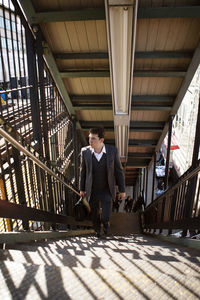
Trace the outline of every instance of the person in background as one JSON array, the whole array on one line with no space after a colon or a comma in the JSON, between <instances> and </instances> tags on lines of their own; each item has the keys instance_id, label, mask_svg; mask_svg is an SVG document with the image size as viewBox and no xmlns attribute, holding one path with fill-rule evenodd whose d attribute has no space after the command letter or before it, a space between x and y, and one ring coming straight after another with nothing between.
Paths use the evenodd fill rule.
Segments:
<instances>
[{"instance_id":1,"label":"person in background","mask_svg":"<svg viewBox=\"0 0 200 300\"><path fill-rule=\"evenodd\" d=\"M128 196L125 201L125 205L124 208L126 212L131 212L132 211L133 201L130 196Z\"/></svg>"},{"instance_id":2,"label":"person in background","mask_svg":"<svg viewBox=\"0 0 200 300\"><path fill-rule=\"evenodd\" d=\"M123 170L120 161L117 148L110 145L104 144L104 129L101 127L97 127L89 129L89 143L90 145L81 149L80 181L80 194L82 198L86 196L91 208L91 216L93 224L97 237L101 237L101 223L102 223L105 236L108 232L109 222L112 208L112 199L115 199L115 183L117 184L119 192L119 199L122 200L125 198L125 183Z\"/></svg>"},{"instance_id":3,"label":"person in background","mask_svg":"<svg viewBox=\"0 0 200 300\"><path fill-rule=\"evenodd\" d=\"M116 212L114 211L119 212L119 208L122 201L120 198L120 194L118 191L116 194L115 202L114 200L113 207L113 212Z\"/></svg>"}]
</instances>

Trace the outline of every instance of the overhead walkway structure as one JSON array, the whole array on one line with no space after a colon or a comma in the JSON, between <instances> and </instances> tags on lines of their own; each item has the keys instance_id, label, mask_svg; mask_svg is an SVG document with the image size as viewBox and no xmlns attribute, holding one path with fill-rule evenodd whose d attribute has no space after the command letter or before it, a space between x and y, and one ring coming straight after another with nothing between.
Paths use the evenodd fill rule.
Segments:
<instances>
[{"instance_id":1,"label":"overhead walkway structure","mask_svg":"<svg viewBox=\"0 0 200 300\"><path fill-rule=\"evenodd\" d=\"M200 61L199 39L200 35L200 7L198 1L117 1L83 1L13 0L0 2L0 58L1 62L0 93L0 231L0 276L3 287L0 291L0 296L9 299L41 299L46 298L73 299L83 297L90 299L134 299L155 299L155 295L168 299L199 299L199 241L186 238L177 238L173 235L179 230L183 237L200 233L200 184L199 175L200 109L197 117L196 134L191 168L172 186L168 186L169 161L173 118L187 90ZM134 188L136 197L143 193L144 201L138 204L138 211L134 214L112 214L110 234L105 240L97 240L93 235L90 219L86 216L83 220L75 215L74 206L79 198L78 184L80 149L87 144L88 128L101 125L106 129L106 142L117 146L125 173L126 185ZM159 197L155 197L155 179L156 156L167 132L168 140L165 176L165 192ZM193 246L195 251L183 246ZM166 240L153 239L150 235ZM178 244L173 246L169 241Z\"/></svg>"}]
</instances>

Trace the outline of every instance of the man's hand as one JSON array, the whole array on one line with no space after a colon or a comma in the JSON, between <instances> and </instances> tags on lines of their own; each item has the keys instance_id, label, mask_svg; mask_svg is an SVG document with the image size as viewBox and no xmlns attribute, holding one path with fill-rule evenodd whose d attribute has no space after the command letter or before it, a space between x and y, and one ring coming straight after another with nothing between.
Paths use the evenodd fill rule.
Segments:
<instances>
[{"instance_id":1,"label":"man's hand","mask_svg":"<svg viewBox=\"0 0 200 300\"><path fill-rule=\"evenodd\" d=\"M80 191L80 196L83 197L87 194L86 193L85 191Z\"/></svg>"},{"instance_id":2,"label":"man's hand","mask_svg":"<svg viewBox=\"0 0 200 300\"><path fill-rule=\"evenodd\" d=\"M124 200L126 195L126 193L119 193L119 198L120 200Z\"/></svg>"}]
</instances>

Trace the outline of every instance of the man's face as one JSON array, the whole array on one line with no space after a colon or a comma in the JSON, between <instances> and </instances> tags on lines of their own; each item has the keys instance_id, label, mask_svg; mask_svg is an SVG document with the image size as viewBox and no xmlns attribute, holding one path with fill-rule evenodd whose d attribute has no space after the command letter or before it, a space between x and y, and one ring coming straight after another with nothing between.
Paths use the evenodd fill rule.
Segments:
<instances>
[{"instance_id":1,"label":"man's face","mask_svg":"<svg viewBox=\"0 0 200 300\"><path fill-rule=\"evenodd\" d=\"M94 134L90 133L89 136L89 143L92 148L100 148L98 147L102 146L104 139L105 138L102 138L100 139L97 134Z\"/></svg>"}]
</instances>

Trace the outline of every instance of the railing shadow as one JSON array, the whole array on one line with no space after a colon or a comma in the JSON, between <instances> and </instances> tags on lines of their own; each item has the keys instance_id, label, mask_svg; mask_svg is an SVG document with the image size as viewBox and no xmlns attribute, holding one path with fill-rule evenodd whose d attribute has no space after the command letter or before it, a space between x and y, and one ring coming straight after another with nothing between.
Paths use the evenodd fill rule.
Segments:
<instances>
[{"instance_id":1,"label":"railing shadow","mask_svg":"<svg viewBox=\"0 0 200 300\"><path fill-rule=\"evenodd\" d=\"M9 249L0 251L0 277L3 284L0 291L0 295L9 295L10 299L29 299L31 294L36 299L79 299L83 298L92 299L106 299L107 297L113 299L155 299L161 296L167 299L185 299L189 297L193 299L199 299L200 267L200 252L188 248L175 246L149 237L137 235L119 237L113 236L104 240L98 239L94 236L82 237L76 237L43 243L21 244L10 246Z\"/></svg>"}]
</instances>

